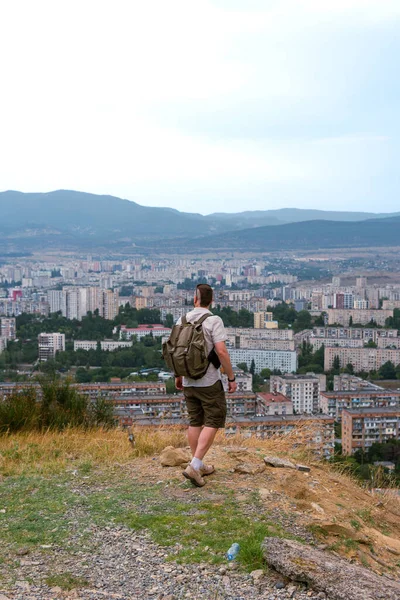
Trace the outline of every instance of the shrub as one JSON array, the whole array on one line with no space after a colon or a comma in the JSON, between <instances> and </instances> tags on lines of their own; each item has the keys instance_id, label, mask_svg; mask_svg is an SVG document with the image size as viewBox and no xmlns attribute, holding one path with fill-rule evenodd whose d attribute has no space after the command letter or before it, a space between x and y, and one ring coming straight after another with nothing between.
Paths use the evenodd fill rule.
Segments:
<instances>
[{"instance_id":1,"label":"shrub","mask_svg":"<svg viewBox=\"0 0 400 600\"><path fill-rule=\"evenodd\" d=\"M112 404L105 399L99 399L92 403L86 396L81 394L67 382L61 382L56 379L40 379L40 391L32 388L17 390L11 395L0 402L0 433L35 430L62 430L68 427L80 427L87 428L100 426L109 428L115 425Z\"/></svg>"}]
</instances>

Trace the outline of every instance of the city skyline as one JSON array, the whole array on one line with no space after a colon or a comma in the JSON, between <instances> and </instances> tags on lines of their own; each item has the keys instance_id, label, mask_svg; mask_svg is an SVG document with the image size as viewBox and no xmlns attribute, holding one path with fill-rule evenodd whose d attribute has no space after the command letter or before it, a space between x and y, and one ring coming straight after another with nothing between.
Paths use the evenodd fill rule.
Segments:
<instances>
[{"instance_id":1,"label":"city skyline","mask_svg":"<svg viewBox=\"0 0 400 600\"><path fill-rule=\"evenodd\" d=\"M68 10L43 0L1 7L2 22L6 25L0 39L0 48L7 59L0 68L0 81L7 92L1 97L0 189L42 192L63 188L123 197L147 206L167 206L191 213L233 212L291 207L392 212L397 211L398 89L395 57L399 49L397 36L400 8L395 1L357 0L330 2L249 2L216 0L202 3L201 10L194 3L177 0L167 4L154 1L146 3L69 3Z\"/></svg>"}]
</instances>

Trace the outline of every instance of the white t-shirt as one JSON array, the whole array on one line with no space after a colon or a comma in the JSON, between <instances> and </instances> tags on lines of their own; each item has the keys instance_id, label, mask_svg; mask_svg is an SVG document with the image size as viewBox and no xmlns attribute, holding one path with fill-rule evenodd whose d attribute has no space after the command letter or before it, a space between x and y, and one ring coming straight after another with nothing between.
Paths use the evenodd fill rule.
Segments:
<instances>
[{"instance_id":1,"label":"white t-shirt","mask_svg":"<svg viewBox=\"0 0 400 600\"><path fill-rule=\"evenodd\" d=\"M208 354L209 354L217 342L226 341L227 337L222 319L218 316L213 315L205 320L202 325L205 340ZM183 387L205 387L213 385L217 381L221 379L220 370L215 368L211 362L206 373L202 378L196 380L186 377L183 378ZM192 323L198 320L205 314L213 314L207 308L198 307L187 313L186 317L188 322ZM177 325L181 324L181 318L178 318Z\"/></svg>"}]
</instances>

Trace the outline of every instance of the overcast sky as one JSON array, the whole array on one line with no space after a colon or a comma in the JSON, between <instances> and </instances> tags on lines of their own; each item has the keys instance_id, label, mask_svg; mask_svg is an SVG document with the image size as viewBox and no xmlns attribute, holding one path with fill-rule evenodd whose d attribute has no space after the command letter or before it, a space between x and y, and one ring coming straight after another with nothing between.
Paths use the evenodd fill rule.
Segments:
<instances>
[{"instance_id":1,"label":"overcast sky","mask_svg":"<svg viewBox=\"0 0 400 600\"><path fill-rule=\"evenodd\" d=\"M288 207L399 212L400 0L0 0L0 190L47 191L61 188L116 195L145 205L164 206L200 213Z\"/></svg>"}]
</instances>

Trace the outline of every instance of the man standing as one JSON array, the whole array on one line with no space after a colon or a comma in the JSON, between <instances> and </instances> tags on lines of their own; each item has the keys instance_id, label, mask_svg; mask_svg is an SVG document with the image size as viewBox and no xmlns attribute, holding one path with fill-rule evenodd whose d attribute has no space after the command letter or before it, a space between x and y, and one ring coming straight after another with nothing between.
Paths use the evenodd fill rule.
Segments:
<instances>
[{"instance_id":1,"label":"man standing","mask_svg":"<svg viewBox=\"0 0 400 600\"><path fill-rule=\"evenodd\" d=\"M203 475L210 475L215 470L213 465L204 465L203 459L210 448L219 428L225 427L226 410L226 401L221 378L220 370L210 362L209 366L204 376L195 380L188 377L176 377L175 382L176 388L184 391L189 417L188 439L193 458L187 468L183 471L183 475L195 485L201 487L205 485ZM208 354L214 349L224 370L228 377L228 393L235 393L237 386L230 359L225 342L227 338L221 317L213 315L209 309L213 299L213 289L207 284L199 284L196 288L194 299L195 308L186 315L187 322L193 323L206 314L212 315L205 319L202 326ZM180 324L180 318L176 324Z\"/></svg>"}]
</instances>

